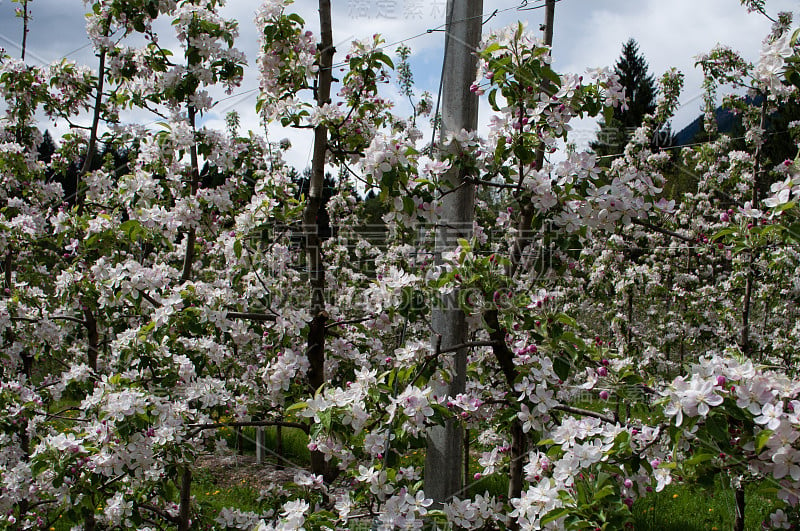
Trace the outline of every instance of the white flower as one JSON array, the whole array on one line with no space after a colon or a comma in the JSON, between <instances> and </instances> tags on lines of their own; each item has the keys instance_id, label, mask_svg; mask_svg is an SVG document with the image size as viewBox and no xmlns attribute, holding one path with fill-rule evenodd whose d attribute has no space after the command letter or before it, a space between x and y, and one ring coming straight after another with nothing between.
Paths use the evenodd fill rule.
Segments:
<instances>
[{"instance_id":1,"label":"white flower","mask_svg":"<svg viewBox=\"0 0 800 531\"><path fill-rule=\"evenodd\" d=\"M672 480L669 469L665 468L656 468L654 471L654 476L657 482L656 492L661 492L665 486L671 484Z\"/></svg>"},{"instance_id":2,"label":"white flower","mask_svg":"<svg viewBox=\"0 0 800 531\"><path fill-rule=\"evenodd\" d=\"M258 514L252 512L248 512L233 508L224 507L220 512L215 521L226 529L230 528L246 530L252 529L261 522Z\"/></svg>"},{"instance_id":3,"label":"white flower","mask_svg":"<svg viewBox=\"0 0 800 531\"><path fill-rule=\"evenodd\" d=\"M791 193L792 185L793 183L791 178L784 181L775 183L771 187L772 195L764 200L765 205L771 209L789 202Z\"/></svg>"},{"instance_id":4,"label":"white flower","mask_svg":"<svg viewBox=\"0 0 800 531\"><path fill-rule=\"evenodd\" d=\"M303 524L305 521L305 515L310 507L309 503L304 500L293 500L286 502L283 506L283 510L281 514L281 522L277 528L283 530L289 531L287 530L301 529Z\"/></svg>"},{"instance_id":5,"label":"white flower","mask_svg":"<svg viewBox=\"0 0 800 531\"><path fill-rule=\"evenodd\" d=\"M753 420L759 424L766 424L767 429L775 430L781 425L781 416L783 412L783 402L778 402L776 406L771 403L764 404L761 410L761 414Z\"/></svg>"},{"instance_id":6,"label":"white flower","mask_svg":"<svg viewBox=\"0 0 800 531\"><path fill-rule=\"evenodd\" d=\"M715 384L710 380L706 380L694 375L689 385L682 389L676 391L683 410L688 414L692 416L698 415L705 417L709 412L711 407L720 405L723 401L723 398L715 393Z\"/></svg>"},{"instance_id":7,"label":"white flower","mask_svg":"<svg viewBox=\"0 0 800 531\"><path fill-rule=\"evenodd\" d=\"M350 497L349 492L342 492L337 498L334 506L338 513L340 520L346 521L349 515L353 508L353 503Z\"/></svg>"},{"instance_id":8,"label":"white flower","mask_svg":"<svg viewBox=\"0 0 800 531\"><path fill-rule=\"evenodd\" d=\"M743 215L747 217L755 218L759 218L762 216L762 212L760 210L752 208L752 205L750 201L747 201L744 205L744 207L739 207L739 212Z\"/></svg>"},{"instance_id":9,"label":"white flower","mask_svg":"<svg viewBox=\"0 0 800 531\"><path fill-rule=\"evenodd\" d=\"M388 476L386 470L376 470L375 467L366 468L365 466L361 465L359 467L359 475L355 478L359 481L370 484L369 491L377 496L379 500L383 501L390 494L394 491L394 487L388 483Z\"/></svg>"},{"instance_id":10,"label":"white flower","mask_svg":"<svg viewBox=\"0 0 800 531\"><path fill-rule=\"evenodd\" d=\"M782 509L778 509L776 512L770 515L770 527L773 529L790 529L791 527L789 523L788 518L784 511Z\"/></svg>"},{"instance_id":11,"label":"white flower","mask_svg":"<svg viewBox=\"0 0 800 531\"><path fill-rule=\"evenodd\" d=\"M775 479L780 479L784 477L788 474L796 481L800 480L800 455L797 450L790 446L782 446L773 454L772 459L774 466L773 475Z\"/></svg>"},{"instance_id":12,"label":"white flower","mask_svg":"<svg viewBox=\"0 0 800 531\"><path fill-rule=\"evenodd\" d=\"M107 500L103 513L108 522L114 526L118 526L122 524L123 519L132 515L133 501L125 501L122 492L117 492L113 497Z\"/></svg>"}]
</instances>

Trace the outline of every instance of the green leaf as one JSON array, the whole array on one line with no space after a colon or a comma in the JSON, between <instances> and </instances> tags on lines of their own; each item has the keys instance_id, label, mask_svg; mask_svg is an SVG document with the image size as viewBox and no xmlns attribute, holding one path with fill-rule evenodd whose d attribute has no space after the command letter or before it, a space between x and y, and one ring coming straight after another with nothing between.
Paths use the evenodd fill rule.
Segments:
<instances>
[{"instance_id":1,"label":"green leaf","mask_svg":"<svg viewBox=\"0 0 800 531\"><path fill-rule=\"evenodd\" d=\"M293 404L287 408L286 407L285 413L291 413L289 412L305 409L309 406L307 402L298 402L294 404Z\"/></svg>"},{"instance_id":2,"label":"green leaf","mask_svg":"<svg viewBox=\"0 0 800 531\"><path fill-rule=\"evenodd\" d=\"M711 241L715 241L720 238L724 236L736 234L737 230L734 228L727 228L719 231L713 235L710 239Z\"/></svg>"},{"instance_id":3,"label":"green leaf","mask_svg":"<svg viewBox=\"0 0 800 531\"><path fill-rule=\"evenodd\" d=\"M766 444L773 433L773 430L765 429L760 432L755 438L755 448L756 454L760 453Z\"/></svg>"},{"instance_id":4,"label":"green leaf","mask_svg":"<svg viewBox=\"0 0 800 531\"><path fill-rule=\"evenodd\" d=\"M500 136L497 142L497 145L495 153L495 160L494 160L496 164L500 164L504 160L504 156L506 147L506 140L505 136Z\"/></svg>"},{"instance_id":5,"label":"green leaf","mask_svg":"<svg viewBox=\"0 0 800 531\"><path fill-rule=\"evenodd\" d=\"M414 215L416 208L415 201L410 197L406 196L402 198L403 205L403 209L404 213L410 216Z\"/></svg>"},{"instance_id":6,"label":"green leaf","mask_svg":"<svg viewBox=\"0 0 800 531\"><path fill-rule=\"evenodd\" d=\"M394 69L394 64L390 57L384 53L377 53L372 57L378 61L382 62L388 66L389 68Z\"/></svg>"},{"instance_id":7,"label":"green leaf","mask_svg":"<svg viewBox=\"0 0 800 531\"><path fill-rule=\"evenodd\" d=\"M488 46L484 49L483 54L487 55L492 53L493 52L500 50L501 47L500 47L499 43L495 42L494 42Z\"/></svg>"},{"instance_id":8,"label":"green leaf","mask_svg":"<svg viewBox=\"0 0 800 531\"><path fill-rule=\"evenodd\" d=\"M541 68L541 72L545 78L559 88L561 85L561 80L559 76L549 67Z\"/></svg>"},{"instance_id":9,"label":"green leaf","mask_svg":"<svg viewBox=\"0 0 800 531\"><path fill-rule=\"evenodd\" d=\"M684 461L683 464L689 466L694 466L698 464L712 460L714 456L710 454L706 453L699 453Z\"/></svg>"},{"instance_id":10,"label":"green leaf","mask_svg":"<svg viewBox=\"0 0 800 531\"><path fill-rule=\"evenodd\" d=\"M608 125L613 121L614 112L614 108L611 106L606 106L603 111L603 115L604 123Z\"/></svg>"},{"instance_id":11,"label":"green leaf","mask_svg":"<svg viewBox=\"0 0 800 531\"><path fill-rule=\"evenodd\" d=\"M540 522L540 526L543 527L550 523L560 519L566 516L571 512L569 508L553 509L543 517Z\"/></svg>"},{"instance_id":12,"label":"green leaf","mask_svg":"<svg viewBox=\"0 0 800 531\"><path fill-rule=\"evenodd\" d=\"M794 46L798 43L798 38L800 38L800 28L798 28L793 34L790 40L790 45Z\"/></svg>"},{"instance_id":13,"label":"green leaf","mask_svg":"<svg viewBox=\"0 0 800 531\"><path fill-rule=\"evenodd\" d=\"M708 416L706 420L705 425L707 432L717 441L728 441L728 425L727 420L722 414Z\"/></svg>"},{"instance_id":14,"label":"green leaf","mask_svg":"<svg viewBox=\"0 0 800 531\"><path fill-rule=\"evenodd\" d=\"M561 313L556 316L556 320L568 326L573 328L577 327L577 323L575 319L563 313Z\"/></svg>"},{"instance_id":15,"label":"green leaf","mask_svg":"<svg viewBox=\"0 0 800 531\"><path fill-rule=\"evenodd\" d=\"M615 493L614 489L612 485L607 485L595 492L594 496L594 500L597 501L612 495Z\"/></svg>"},{"instance_id":16,"label":"green leaf","mask_svg":"<svg viewBox=\"0 0 800 531\"><path fill-rule=\"evenodd\" d=\"M242 252L242 245L241 240L237 239L234 244L234 252L237 258L241 260Z\"/></svg>"},{"instance_id":17,"label":"green leaf","mask_svg":"<svg viewBox=\"0 0 800 531\"><path fill-rule=\"evenodd\" d=\"M496 99L497 99L497 89L493 89L489 92L488 99L489 103L493 110L499 110Z\"/></svg>"},{"instance_id":18,"label":"green leaf","mask_svg":"<svg viewBox=\"0 0 800 531\"><path fill-rule=\"evenodd\" d=\"M562 381L566 381L568 378L571 370L572 364L570 359L564 356L557 356L553 361L553 366L554 370L557 375Z\"/></svg>"},{"instance_id":19,"label":"green leaf","mask_svg":"<svg viewBox=\"0 0 800 531\"><path fill-rule=\"evenodd\" d=\"M286 18L294 22L299 26L303 26L305 23L304 19L297 14L295 13L291 13L293 14L289 14Z\"/></svg>"},{"instance_id":20,"label":"green leaf","mask_svg":"<svg viewBox=\"0 0 800 531\"><path fill-rule=\"evenodd\" d=\"M790 238L794 239L796 241L800 241L800 223L795 223L787 227L787 232Z\"/></svg>"}]
</instances>

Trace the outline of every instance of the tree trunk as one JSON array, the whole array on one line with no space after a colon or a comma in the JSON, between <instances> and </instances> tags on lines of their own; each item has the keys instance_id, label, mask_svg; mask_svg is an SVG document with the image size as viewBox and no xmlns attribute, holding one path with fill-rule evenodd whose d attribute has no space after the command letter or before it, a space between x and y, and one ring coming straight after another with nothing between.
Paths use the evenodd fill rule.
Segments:
<instances>
[{"instance_id":1,"label":"tree trunk","mask_svg":"<svg viewBox=\"0 0 800 531\"><path fill-rule=\"evenodd\" d=\"M75 202L82 206L83 202L83 194L80 193L80 181L91 170L97 151L98 132L100 119L105 77L106 48L100 49L97 90L94 105L92 123L90 127L90 137L88 142L87 151L82 168L76 177L75 192Z\"/></svg>"},{"instance_id":2,"label":"tree trunk","mask_svg":"<svg viewBox=\"0 0 800 531\"><path fill-rule=\"evenodd\" d=\"M734 531L745 531L745 494L744 485L739 485L735 490L735 501L736 509L735 507L736 515L735 513Z\"/></svg>"},{"instance_id":3,"label":"tree trunk","mask_svg":"<svg viewBox=\"0 0 800 531\"><path fill-rule=\"evenodd\" d=\"M323 124L315 127L315 134L311 172L309 180L309 192L303 216L303 228L305 239L305 249L311 294L310 321L307 345L307 357L309 361L308 381L312 394L324 384L325 338L325 325L328 316L325 310L325 269L322 257L318 221L323 195L326 156L328 149L328 130ZM316 102L320 107L329 102L332 82L332 67L335 50L333 44L330 0L319 0L319 12L321 33L321 41L318 46L320 53L319 72L316 89ZM317 451L312 451L311 457L312 473L324 476L326 481L332 481L339 472Z\"/></svg>"},{"instance_id":4,"label":"tree trunk","mask_svg":"<svg viewBox=\"0 0 800 531\"><path fill-rule=\"evenodd\" d=\"M276 447L275 451L277 455L278 459L276 461L276 468L280 470L284 468L283 458L284 454L283 450L282 427L281 425L276 425Z\"/></svg>"},{"instance_id":5,"label":"tree trunk","mask_svg":"<svg viewBox=\"0 0 800 531\"><path fill-rule=\"evenodd\" d=\"M513 420L511 427L511 434L512 438L511 445L511 452L509 476L509 487L508 494L509 500L515 498L520 498L522 493L524 474L525 457L527 450L527 443L526 434L523 432L522 425L518 418ZM513 529L518 528L518 522L512 522L510 526Z\"/></svg>"},{"instance_id":6,"label":"tree trunk","mask_svg":"<svg viewBox=\"0 0 800 531\"><path fill-rule=\"evenodd\" d=\"M181 481L178 523L178 531L189 531L191 528L191 491L192 473L188 463L184 468Z\"/></svg>"},{"instance_id":7,"label":"tree trunk","mask_svg":"<svg viewBox=\"0 0 800 531\"><path fill-rule=\"evenodd\" d=\"M99 338L97 326L97 322L90 307L85 304L84 313L84 323L87 330L88 344L87 354L89 367L96 372L97 370L97 362L99 347Z\"/></svg>"},{"instance_id":8,"label":"tree trunk","mask_svg":"<svg viewBox=\"0 0 800 531\"><path fill-rule=\"evenodd\" d=\"M196 241L196 232L195 227L191 227L187 237L182 276L182 281L187 281L191 280L192 274L192 267L194 259L194 248ZM193 142L190 151L191 172L190 191L192 196L196 195L200 181L198 155L196 142ZM188 105L188 112L189 122L194 135L196 131L196 108L192 105Z\"/></svg>"},{"instance_id":9,"label":"tree trunk","mask_svg":"<svg viewBox=\"0 0 800 531\"><path fill-rule=\"evenodd\" d=\"M749 253L749 258L743 305L740 343L740 347L744 355L749 358L752 356L752 347L750 339L750 320L751 302L755 279L754 273L756 256L756 250L751 249ZM754 156L754 166L753 179L751 191L751 202L754 208L758 204L760 192L760 181L762 149L760 145L756 149ZM767 95L761 94L763 101L761 110L759 127L763 130L765 128L767 109Z\"/></svg>"}]
</instances>

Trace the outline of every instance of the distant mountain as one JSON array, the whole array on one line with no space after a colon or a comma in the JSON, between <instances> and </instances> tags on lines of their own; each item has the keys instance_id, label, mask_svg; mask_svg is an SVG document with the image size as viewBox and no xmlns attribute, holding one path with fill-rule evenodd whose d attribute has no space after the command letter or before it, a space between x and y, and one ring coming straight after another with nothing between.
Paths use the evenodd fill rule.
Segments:
<instances>
[{"instance_id":1,"label":"distant mountain","mask_svg":"<svg viewBox=\"0 0 800 531\"><path fill-rule=\"evenodd\" d=\"M683 146L693 143L697 137L698 133L702 131L703 127L703 115L699 115L693 122L675 134L676 142L676 146ZM737 117L729 110L718 107L715 112L719 132L724 133L730 132L736 125L737 121Z\"/></svg>"},{"instance_id":2,"label":"distant mountain","mask_svg":"<svg viewBox=\"0 0 800 531\"><path fill-rule=\"evenodd\" d=\"M699 115L695 120L674 135L676 139L675 146L681 146L687 145L696 141L697 135L702 131L703 125L703 115ZM715 114L718 125L718 129L720 133L730 133L741 123L739 118L729 110L719 107L715 110ZM746 100L749 105L761 105L761 99L748 97Z\"/></svg>"}]
</instances>

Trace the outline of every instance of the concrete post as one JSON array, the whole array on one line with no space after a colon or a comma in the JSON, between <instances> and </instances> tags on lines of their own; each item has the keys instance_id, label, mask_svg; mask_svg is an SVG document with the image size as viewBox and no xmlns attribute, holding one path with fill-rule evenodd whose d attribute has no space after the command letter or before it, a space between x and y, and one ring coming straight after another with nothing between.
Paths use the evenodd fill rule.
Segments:
<instances>
[{"instance_id":1,"label":"concrete post","mask_svg":"<svg viewBox=\"0 0 800 531\"><path fill-rule=\"evenodd\" d=\"M469 90L477 75L477 59L475 51L481 39L483 0L448 0L445 62L442 95L442 115L441 136L444 140L449 133L457 133L464 129L472 131L477 130L478 96ZM425 493L438 505L461 493L464 484L463 471L463 431L458 422L450 421L444 426L437 426L429 431L425 468ZM472 234L474 199L474 185L464 183L460 167L455 164L444 177L442 188L447 191L454 190L443 198L443 217L436 233L436 252L438 261L443 251L453 250L459 238L470 239ZM468 330L464 313L458 308L459 292L454 292L441 299L442 308L435 309L432 316L433 348L445 349L468 341ZM452 379L447 392L452 396L465 391L467 349L461 349L454 354Z\"/></svg>"}]
</instances>

